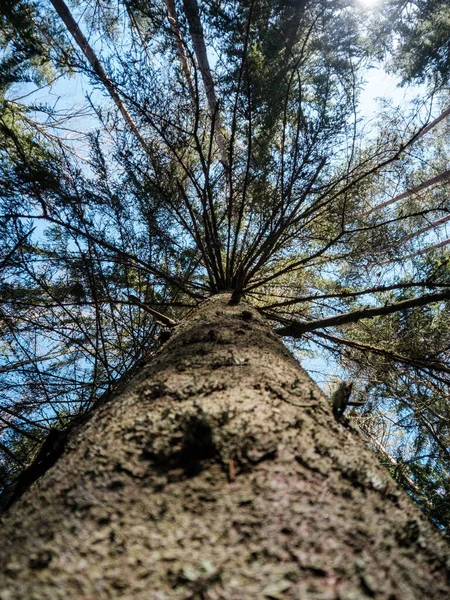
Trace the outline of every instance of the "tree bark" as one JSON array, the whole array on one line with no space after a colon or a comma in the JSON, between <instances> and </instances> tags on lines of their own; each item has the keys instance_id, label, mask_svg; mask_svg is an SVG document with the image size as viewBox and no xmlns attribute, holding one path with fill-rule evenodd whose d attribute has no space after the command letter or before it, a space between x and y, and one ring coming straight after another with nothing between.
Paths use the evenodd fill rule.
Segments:
<instances>
[{"instance_id":1,"label":"tree bark","mask_svg":"<svg viewBox=\"0 0 450 600\"><path fill-rule=\"evenodd\" d=\"M171 32L173 33L182 68L190 93L191 97L194 102L196 101L196 92L192 80L187 56L184 43L180 32L176 9L174 0L165 0L167 11L168 20L170 25Z\"/></svg>"},{"instance_id":2,"label":"tree bark","mask_svg":"<svg viewBox=\"0 0 450 600\"><path fill-rule=\"evenodd\" d=\"M197 0L183 0L184 11L187 19L195 55L202 78L208 103L210 113L216 134L216 140L221 156L222 163L226 166L229 163L226 155L226 145L222 129L222 122L215 90L214 81L208 59L202 24L200 17Z\"/></svg>"},{"instance_id":3,"label":"tree bark","mask_svg":"<svg viewBox=\"0 0 450 600\"><path fill-rule=\"evenodd\" d=\"M204 85L209 107L212 115L216 112L217 106L217 101L213 79L207 55L206 45L204 39L203 28L200 17L197 0L183 0L184 8L195 53Z\"/></svg>"},{"instance_id":4,"label":"tree bark","mask_svg":"<svg viewBox=\"0 0 450 600\"><path fill-rule=\"evenodd\" d=\"M125 390L98 408L87 423L73 432L62 456L3 516L0 555L0 600L88 600L257 599L358 600L367 598L407 600L448 598L448 547L441 535L383 469L356 431L343 422L335 421L324 396L251 306L229 304L230 295L220 294L209 299L180 324L153 360L142 368Z\"/></svg>"}]
</instances>

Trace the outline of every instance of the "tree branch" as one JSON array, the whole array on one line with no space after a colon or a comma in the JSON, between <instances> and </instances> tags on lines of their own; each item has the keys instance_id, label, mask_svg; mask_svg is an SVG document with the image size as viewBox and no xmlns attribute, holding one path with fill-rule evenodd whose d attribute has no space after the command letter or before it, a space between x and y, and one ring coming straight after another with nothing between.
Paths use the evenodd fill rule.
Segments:
<instances>
[{"instance_id":1,"label":"tree branch","mask_svg":"<svg viewBox=\"0 0 450 600\"><path fill-rule=\"evenodd\" d=\"M153 309L134 295L128 293L128 298L134 303L147 312L153 316L163 325L171 328L176 326L177 322Z\"/></svg>"},{"instance_id":2,"label":"tree branch","mask_svg":"<svg viewBox=\"0 0 450 600\"><path fill-rule=\"evenodd\" d=\"M276 329L275 332L283 336L287 336L296 338L301 337L304 333L318 329L330 327L340 326L345 324L357 322L362 319L369 319L378 316L382 316L394 313L440 301L450 299L450 289L433 294L427 294L417 298L401 301L391 305L364 309L340 314L327 318L309 322L303 322L295 321L285 327Z\"/></svg>"},{"instance_id":3,"label":"tree branch","mask_svg":"<svg viewBox=\"0 0 450 600\"><path fill-rule=\"evenodd\" d=\"M450 287L450 283L442 283L426 281L421 282L409 282L394 284L387 286L377 286L356 291L344 291L333 293L302 296L288 299L284 301L263 306L262 309L266 310L293 305L305 302L312 302L316 300L336 298L337 299L352 297L390 291L398 289L405 289L413 287L424 287L428 288L443 287Z\"/></svg>"},{"instance_id":4,"label":"tree branch","mask_svg":"<svg viewBox=\"0 0 450 600\"><path fill-rule=\"evenodd\" d=\"M97 56L76 22L64 0L50 0L57 13L63 22L94 71L104 86L128 125L133 134L138 140L145 151L147 153L149 149L147 143L142 136L137 126L119 94L115 85L105 70Z\"/></svg>"},{"instance_id":5,"label":"tree branch","mask_svg":"<svg viewBox=\"0 0 450 600\"><path fill-rule=\"evenodd\" d=\"M356 218L359 219L365 218L374 212L382 209L415 193L417 193L442 181L447 181L450 177L450 170L447 170L442 173L434 177L429 179L422 183L380 204L357 216Z\"/></svg>"},{"instance_id":6,"label":"tree branch","mask_svg":"<svg viewBox=\"0 0 450 600\"><path fill-rule=\"evenodd\" d=\"M6 255L1 261L0 264L0 271L6 266L9 260L13 255L16 251L33 232L36 228L37 227L33 227L29 232L20 237L18 241L14 246Z\"/></svg>"}]
</instances>

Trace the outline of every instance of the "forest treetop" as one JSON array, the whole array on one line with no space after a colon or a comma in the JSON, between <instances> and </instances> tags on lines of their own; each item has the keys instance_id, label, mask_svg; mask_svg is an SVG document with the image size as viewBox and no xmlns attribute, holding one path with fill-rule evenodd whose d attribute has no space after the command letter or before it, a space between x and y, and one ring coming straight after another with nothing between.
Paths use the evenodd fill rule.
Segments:
<instances>
[{"instance_id":1,"label":"forest treetop","mask_svg":"<svg viewBox=\"0 0 450 600\"><path fill-rule=\"evenodd\" d=\"M449 180L445 82L449 67L450 9L445 1L383 2L369 12L355 0L207 0L90 0L66 4L61 0L4 1L0 10L0 138L2 273L0 296L3 359L0 365L0 449L4 458L5 480L30 457L49 426L63 427L74 415L87 410L157 344L157 333L211 294L229 289L237 302L243 295L273 322L279 334L297 339L300 351L319 349L331 353L360 381L371 399L385 391L390 413L407 414L408 430L415 441L397 444L410 456L430 455L430 461L416 460L417 470L434 470L426 481L442 487L442 469L448 468L448 304L450 285L445 227L450 218L446 185ZM368 124L358 100L370 67L382 58L406 82L424 81L423 97L406 110L388 106ZM22 84L47 87L71 77L88 81L91 92L82 112L36 102ZM414 391L411 407L405 400L405 387ZM427 43L418 46L418 32Z\"/></svg>"}]
</instances>

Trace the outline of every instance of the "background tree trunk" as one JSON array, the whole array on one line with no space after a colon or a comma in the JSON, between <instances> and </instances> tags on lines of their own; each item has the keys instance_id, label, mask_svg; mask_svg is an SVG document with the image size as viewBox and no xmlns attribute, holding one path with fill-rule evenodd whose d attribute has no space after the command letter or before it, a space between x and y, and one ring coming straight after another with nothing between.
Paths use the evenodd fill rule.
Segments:
<instances>
[{"instance_id":1,"label":"background tree trunk","mask_svg":"<svg viewBox=\"0 0 450 600\"><path fill-rule=\"evenodd\" d=\"M179 326L151 363L147 364L124 391L96 410L89 422L73 432L63 456L16 502L2 520L0 600L27 599L228 599L399 599L448 598L447 546L439 532L424 517L379 464L355 431L333 419L326 399L254 309L244 304L229 306L229 294L213 296Z\"/></svg>"}]
</instances>

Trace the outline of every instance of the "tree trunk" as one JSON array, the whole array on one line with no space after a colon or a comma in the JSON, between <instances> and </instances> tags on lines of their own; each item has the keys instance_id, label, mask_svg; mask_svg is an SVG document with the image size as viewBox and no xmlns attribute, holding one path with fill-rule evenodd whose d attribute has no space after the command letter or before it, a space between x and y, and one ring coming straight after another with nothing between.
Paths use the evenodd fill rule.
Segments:
<instances>
[{"instance_id":1,"label":"tree trunk","mask_svg":"<svg viewBox=\"0 0 450 600\"><path fill-rule=\"evenodd\" d=\"M448 598L447 544L384 470L356 432L347 425L334 420L324 396L255 311L248 304L230 305L227 293L211 297L177 328L153 361L145 366L126 389L95 411L90 421L73 433L61 458L11 507L3 519L0 585L0 600L75 600L253 599L357 600L368 598L399 600Z\"/></svg>"},{"instance_id":2,"label":"tree trunk","mask_svg":"<svg viewBox=\"0 0 450 600\"><path fill-rule=\"evenodd\" d=\"M171 31L173 33L182 68L190 93L191 97L194 102L196 101L196 94L190 71L189 65L184 43L180 32L176 9L175 2L174 0L165 0L168 19Z\"/></svg>"},{"instance_id":3,"label":"tree trunk","mask_svg":"<svg viewBox=\"0 0 450 600\"><path fill-rule=\"evenodd\" d=\"M226 151L226 145L222 129L222 123L212 74L208 59L202 24L200 17L197 0L183 0L184 9L189 27L189 31L198 65L201 74L211 116L216 134L216 140L221 156L221 160L225 167L228 163Z\"/></svg>"}]
</instances>

